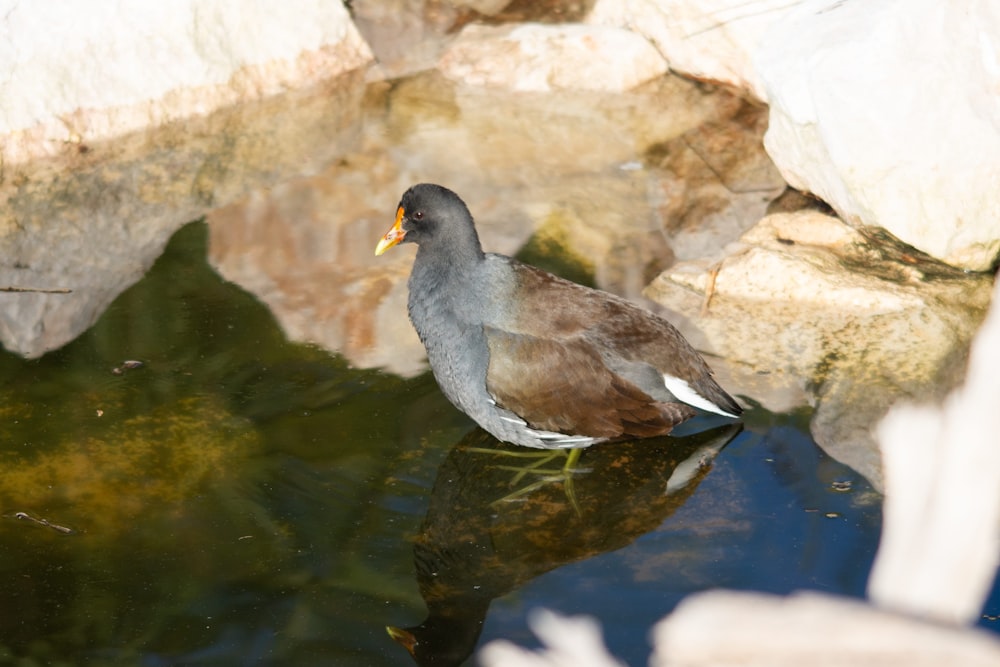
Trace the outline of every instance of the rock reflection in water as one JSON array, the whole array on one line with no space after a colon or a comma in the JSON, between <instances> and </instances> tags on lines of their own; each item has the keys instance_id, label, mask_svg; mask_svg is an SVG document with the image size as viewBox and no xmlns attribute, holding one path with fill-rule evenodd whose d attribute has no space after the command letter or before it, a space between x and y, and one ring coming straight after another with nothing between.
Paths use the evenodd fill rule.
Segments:
<instances>
[{"instance_id":1,"label":"rock reflection in water","mask_svg":"<svg viewBox=\"0 0 1000 667\"><path fill-rule=\"evenodd\" d=\"M287 336L338 352L359 368L377 367L409 378L426 370L424 350L405 317L406 288L413 248L376 260L371 249L390 223L400 196L414 182L438 182L460 193L476 217L485 250L514 255L528 243L536 251L530 260L573 256L598 287L632 298L673 261L675 243L684 259L718 249L762 216L768 201L785 187L761 148L763 111L724 91L707 89L674 76L626 92L562 91L511 94L508 90L458 85L434 71L394 81L371 83L365 93L357 145L312 177L291 179L208 213L211 263L222 276L248 290L269 306ZM702 134L726 136L726 149L711 145ZM715 172L723 169L724 185Z\"/></svg>"},{"instance_id":2,"label":"rock reflection in water","mask_svg":"<svg viewBox=\"0 0 1000 667\"><path fill-rule=\"evenodd\" d=\"M552 569L622 548L657 527L683 505L710 470L713 458L743 429L741 424L730 424L682 438L667 437L592 447L584 452L580 465L588 471L573 476L579 513L568 500L562 483L548 484L513 501L496 502L510 493L513 473L500 467L508 461L505 452L522 453L529 450L501 443L480 429L474 430L452 449L437 473L427 513L413 549L419 589L429 611L423 623L406 629L389 628L390 635L407 648L419 665L460 665L474 650L491 602Z\"/></svg>"}]
</instances>

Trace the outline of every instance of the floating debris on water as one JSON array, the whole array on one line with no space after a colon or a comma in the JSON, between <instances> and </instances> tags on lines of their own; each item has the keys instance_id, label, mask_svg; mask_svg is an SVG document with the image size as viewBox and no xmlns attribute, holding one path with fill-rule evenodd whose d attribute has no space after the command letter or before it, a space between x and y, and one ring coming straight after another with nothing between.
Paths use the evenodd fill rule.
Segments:
<instances>
[{"instance_id":1,"label":"floating debris on water","mask_svg":"<svg viewBox=\"0 0 1000 667\"><path fill-rule=\"evenodd\" d=\"M76 531L68 527L52 523L43 518L34 517L23 511L19 511L7 516L20 520L28 521L37 525L50 528L64 534L75 534Z\"/></svg>"},{"instance_id":2,"label":"floating debris on water","mask_svg":"<svg viewBox=\"0 0 1000 667\"><path fill-rule=\"evenodd\" d=\"M126 360L121 363L121 365L112 369L111 374L118 376L123 375L126 370L132 370L144 367L144 362L137 360Z\"/></svg>"}]
</instances>

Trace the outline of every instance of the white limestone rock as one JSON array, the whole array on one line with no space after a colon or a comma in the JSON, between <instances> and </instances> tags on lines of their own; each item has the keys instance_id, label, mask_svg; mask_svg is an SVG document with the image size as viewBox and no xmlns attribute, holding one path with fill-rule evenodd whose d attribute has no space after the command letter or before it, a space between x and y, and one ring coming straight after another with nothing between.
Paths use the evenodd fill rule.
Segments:
<instances>
[{"instance_id":1,"label":"white limestone rock","mask_svg":"<svg viewBox=\"0 0 1000 667\"><path fill-rule=\"evenodd\" d=\"M154 4L131 0L109 3L36 3L0 1L0 287L23 290L0 292L0 341L7 350L33 358L66 344L91 325L119 294L144 274L177 228L255 187L271 186L278 177L315 172L343 151L360 111L364 66L372 57L340 2L295 0L279 5L221 0L189 0Z\"/></svg>"},{"instance_id":2,"label":"white limestone rock","mask_svg":"<svg viewBox=\"0 0 1000 667\"><path fill-rule=\"evenodd\" d=\"M1000 449L996 445L995 412L1000 403L1000 289L996 289L990 314L974 340L965 385L951 394L941 406L896 405L877 428L886 474L883 537L869 583L869 594L875 603L909 613L953 623L972 623L978 618L1000 562Z\"/></svg>"},{"instance_id":3,"label":"white limestone rock","mask_svg":"<svg viewBox=\"0 0 1000 667\"><path fill-rule=\"evenodd\" d=\"M944 3L933 0L874 0L857 4L832 0L739 2L734 0L598 0L588 19L592 23L628 28L649 39L677 73L741 87L771 105L770 128L764 145L787 181L796 188L817 194L852 225L881 227L924 252L962 269L989 270L1000 251L1000 128L1000 7L990 0Z\"/></svg>"},{"instance_id":4,"label":"white limestone rock","mask_svg":"<svg viewBox=\"0 0 1000 667\"><path fill-rule=\"evenodd\" d=\"M947 4L932 0L874 0L862 3L826 2L804 3L772 26L756 55L756 68L772 111L765 146L789 184L822 197L852 226L880 226L915 247L959 268L988 270L1000 251L1000 76L1000 4L986 0Z\"/></svg>"},{"instance_id":5,"label":"white limestone rock","mask_svg":"<svg viewBox=\"0 0 1000 667\"><path fill-rule=\"evenodd\" d=\"M800 593L787 597L742 592L712 591L687 597L673 613L655 626L652 634L656 650L649 663L651 667L800 667L804 665L820 665L826 667L896 667L900 665L911 667L986 667L1000 663L1000 641L989 632L936 625L910 617L883 612L861 602L817 593Z\"/></svg>"},{"instance_id":6,"label":"white limestone rock","mask_svg":"<svg viewBox=\"0 0 1000 667\"><path fill-rule=\"evenodd\" d=\"M80 143L98 141L252 99L256 99L327 79L366 64L372 57L342 3L323 0L289 0L283 3L245 3L238 0L183 0L155 4L141 0L83 3L36 3L1 0L0 5L0 139L0 162L8 166L38 156L57 154L67 142Z\"/></svg>"},{"instance_id":7,"label":"white limestone rock","mask_svg":"<svg viewBox=\"0 0 1000 667\"><path fill-rule=\"evenodd\" d=\"M719 263L704 260L679 263L656 279L645 294L679 315L672 319L695 345L749 371L748 376L772 382L779 396L787 394L789 377L799 383L817 409L811 426L814 438L827 453L861 473L878 489L882 488L881 460L870 429L900 397L935 398L946 389L947 367L967 346L989 303L991 281L908 253L890 242L862 234L833 217L813 210L768 215L727 249L730 254ZM745 388L736 383L730 390L751 395L771 409L768 387L758 384Z\"/></svg>"},{"instance_id":8,"label":"white limestone rock","mask_svg":"<svg viewBox=\"0 0 1000 667\"><path fill-rule=\"evenodd\" d=\"M519 91L543 92L557 90L623 91L667 73L667 65L656 49L638 34L613 27L577 24L547 25L529 23L494 27L475 24L467 26L441 57L438 68L448 78L468 85L496 87Z\"/></svg>"},{"instance_id":9,"label":"white limestone rock","mask_svg":"<svg viewBox=\"0 0 1000 667\"><path fill-rule=\"evenodd\" d=\"M588 18L589 23L628 28L650 40L664 57L672 70L694 78L720 82L751 91L759 100L767 99L754 66L753 57L769 26L798 3L785 0L761 0L750 3L740 0L597 0Z\"/></svg>"}]
</instances>

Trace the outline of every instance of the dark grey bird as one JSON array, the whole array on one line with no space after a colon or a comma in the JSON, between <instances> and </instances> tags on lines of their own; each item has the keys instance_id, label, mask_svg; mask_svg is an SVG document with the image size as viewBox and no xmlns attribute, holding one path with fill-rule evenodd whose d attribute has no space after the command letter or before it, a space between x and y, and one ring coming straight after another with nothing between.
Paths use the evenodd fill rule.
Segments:
<instances>
[{"instance_id":1,"label":"dark grey bird","mask_svg":"<svg viewBox=\"0 0 1000 667\"><path fill-rule=\"evenodd\" d=\"M418 184L405 191L399 204L394 224L377 245L376 256L399 243L417 243L418 249L409 280L409 317L426 349L433 375L449 400L497 439L527 447L547 449L587 447L597 442L662 435L700 411L737 419L743 410L718 383L702 357L669 322L620 297L573 283L506 256L484 252L467 206L455 193L439 185Z\"/></svg>"}]
</instances>

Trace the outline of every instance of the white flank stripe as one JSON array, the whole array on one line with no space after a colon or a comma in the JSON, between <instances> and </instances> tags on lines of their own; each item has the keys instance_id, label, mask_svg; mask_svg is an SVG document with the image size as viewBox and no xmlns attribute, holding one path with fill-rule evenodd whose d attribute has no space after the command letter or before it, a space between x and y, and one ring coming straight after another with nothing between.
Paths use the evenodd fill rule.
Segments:
<instances>
[{"instance_id":1,"label":"white flank stripe","mask_svg":"<svg viewBox=\"0 0 1000 667\"><path fill-rule=\"evenodd\" d=\"M524 430L529 434L540 439L548 441L560 448L571 448L576 445L588 445L596 442L600 439L588 436L577 436L528 428Z\"/></svg>"},{"instance_id":2,"label":"white flank stripe","mask_svg":"<svg viewBox=\"0 0 1000 667\"><path fill-rule=\"evenodd\" d=\"M674 395L678 400L697 408L731 418L738 418L737 415L725 411L704 397L699 394L684 380L670 375L664 374L664 382L667 389L670 393Z\"/></svg>"}]
</instances>

